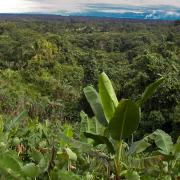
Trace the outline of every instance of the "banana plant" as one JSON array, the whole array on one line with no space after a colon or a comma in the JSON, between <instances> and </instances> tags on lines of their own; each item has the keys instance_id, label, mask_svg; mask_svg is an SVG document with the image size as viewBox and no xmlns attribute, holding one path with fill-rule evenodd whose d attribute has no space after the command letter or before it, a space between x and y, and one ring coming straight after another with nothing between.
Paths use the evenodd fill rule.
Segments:
<instances>
[{"instance_id":1,"label":"banana plant","mask_svg":"<svg viewBox=\"0 0 180 180\"><path fill-rule=\"evenodd\" d=\"M127 166L133 169L140 170L142 171L147 168L152 171L150 171L150 175L153 176L153 170L155 166L155 165L159 167L158 169L159 171L158 175L159 179L165 179L165 175L172 178L173 179L178 179L180 176L179 170L180 168L180 137L178 137L177 142L173 143L171 136L164 132L164 131L157 129L157 130L149 135L146 136L142 139L136 142L133 142L129 149L128 154L128 161L130 162L125 162L129 165ZM149 156L145 155L149 152L147 148L150 148L148 147L153 147L151 152ZM156 170L157 172L157 167Z\"/></svg>"},{"instance_id":2,"label":"banana plant","mask_svg":"<svg viewBox=\"0 0 180 180\"><path fill-rule=\"evenodd\" d=\"M135 102L129 99L124 99L118 100L115 92L111 82L107 75L103 72L99 78L99 82L98 86L100 91L98 93L92 86L88 86L84 88L84 93L86 98L90 105L95 116L95 118L101 125L104 130L102 133L98 133L90 131L83 132L86 137L94 140L94 146L101 144L105 144L110 155L112 155L114 161L115 173L116 179L119 179L122 166L122 154L124 143L124 139L129 138L138 128L141 117L141 107L147 100L156 90L160 86L164 80L164 78L159 79L147 87L139 100Z\"/></svg>"}]
</instances>

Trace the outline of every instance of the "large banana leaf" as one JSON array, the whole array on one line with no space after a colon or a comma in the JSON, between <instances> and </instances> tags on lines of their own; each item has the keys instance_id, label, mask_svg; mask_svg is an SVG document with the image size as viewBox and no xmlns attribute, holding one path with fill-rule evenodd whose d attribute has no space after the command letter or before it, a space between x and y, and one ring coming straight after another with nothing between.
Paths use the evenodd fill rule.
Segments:
<instances>
[{"instance_id":1,"label":"large banana leaf","mask_svg":"<svg viewBox=\"0 0 180 180\"><path fill-rule=\"evenodd\" d=\"M114 148L112 144L107 137L91 133L85 132L84 131L84 136L85 134L86 138L90 138L94 140L94 146L96 146L100 144L105 144L107 147L108 151L112 154L116 153L115 152Z\"/></svg>"},{"instance_id":2,"label":"large banana leaf","mask_svg":"<svg viewBox=\"0 0 180 180\"><path fill-rule=\"evenodd\" d=\"M100 124L96 117L90 118L88 116L85 112L81 111L80 114L81 119L80 128L80 134L83 135L82 137L84 136L84 132L90 132L94 133L99 134L104 132L104 126L101 125L103 124Z\"/></svg>"},{"instance_id":3,"label":"large banana leaf","mask_svg":"<svg viewBox=\"0 0 180 180\"><path fill-rule=\"evenodd\" d=\"M149 136L152 140L153 139L157 147L160 149L159 152L166 155L169 155L173 147L173 143L171 138L172 137L168 135L168 134L161 130L157 130Z\"/></svg>"},{"instance_id":4,"label":"large banana leaf","mask_svg":"<svg viewBox=\"0 0 180 180\"><path fill-rule=\"evenodd\" d=\"M159 79L153 83L152 83L148 86L146 88L144 92L141 97L141 99L136 103L138 103L140 107L146 102L148 98L150 98L159 86L163 83L164 79L165 78L161 78Z\"/></svg>"},{"instance_id":5,"label":"large banana leaf","mask_svg":"<svg viewBox=\"0 0 180 180\"><path fill-rule=\"evenodd\" d=\"M84 142L73 139L66 136L62 133L59 133L60 136L63 141L67 143L65 144L70 144L74 149L78 149L79 152L84 152L84 151L88 152L90 150L91 146L88 144Z\"/></svg>"},{"instance_id":6,"label":"large banana leaf","mask_svg":"<svg viewBox=\"0 0 180 180\"><path fill-rule=\"evenodd\" d=\"M99 78L99 92L101 100L105 115L109 122L111 120L114 114L116 108L118 104L118 100L116 96L115 92L111 83L111 82L108 77L105 73L102 73Z\"/></svg>"},{"instance_id":7,"label":"large banana leaf","mask_svg":"<svg viewBox=\"0 0 180 180\"><path fill-rule=\"evenodd\" d=\"M140 118L140 109L137 104L131 101L131 100L124 99L122 100L121 100L118 106L112 119L109 124L109 130L112 138L116 140L121 140L130 136L137 128L139 124Z\"/></svg>"},{"instance_id":8,"label":"large banana leaf","mask_svg":"<svg viewBox=\"0 0 180 180\"><path fill-rule=\"evenodd\" d=\"M144 157L138 158L129 158L128 166L129 168L138 169L154 168L157 168L158 165L162 164L162 162L164 159L165 158L161 155L157 155L155 156Z\"/></svg>"},{"instance_id":9,"label":"large banana leaf","mask_svg":"<svg viewBox=\"0 0 180 180\"><path fill-rule=\"evenodd\" d=\"M86 86L88 87L84 88L84 93L94 113L94 114L99 122L103 125L106 126L108 125L108 123L104 114L101 102L98 94L96 90L91 86Z\"/></svg>"},{"instance_id":10,"label":"large banana leaf","mask_svg":"<svg viewBox=\"0 0 180 180\"><path fill-rule=\"evenodd\" d=\"M149 143L144 139L143 139L141 140L140 140L136 142L132 143L132 145L131 145L129 150L128 153L131 154L140 153L144 151L150 146L152 145Z\"/></svg>"}]
</instances>

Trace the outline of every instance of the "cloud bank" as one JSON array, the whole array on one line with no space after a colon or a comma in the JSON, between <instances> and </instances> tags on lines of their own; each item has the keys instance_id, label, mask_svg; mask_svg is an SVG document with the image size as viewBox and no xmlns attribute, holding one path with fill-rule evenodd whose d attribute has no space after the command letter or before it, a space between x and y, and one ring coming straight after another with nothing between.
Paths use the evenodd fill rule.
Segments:
<instances>
[{"instance_id":1,"label":"cloud bank","mask_svg":"<svg viewBox=\"0 0 180 180\"><path fill-rule=\"evenodd\" d=\"M93 16L99 16L123 18L129 18L152 19L180 19L180 0L134 0L83 0L6 0L1 2L0 3L0 12L6 12L11 13L9 12L22 13L46 13L64 15L72 15Z\"/></svg>"}]
</instances>

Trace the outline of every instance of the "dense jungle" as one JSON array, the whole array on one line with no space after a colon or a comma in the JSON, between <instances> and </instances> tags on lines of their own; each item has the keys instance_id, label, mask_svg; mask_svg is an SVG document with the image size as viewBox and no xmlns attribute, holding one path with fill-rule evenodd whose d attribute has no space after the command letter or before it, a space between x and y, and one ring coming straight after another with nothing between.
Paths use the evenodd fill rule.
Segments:
<instances>
[{"instance_id":1,"label":"dense jungle","mask_svg":"<svg viewBox=\"0 0 180 180\"><path fill-rule=\"evenodd\" d=\"M0 179L89 179L127 179L131 180L142 179L148 180L155 179L180 179L180 119L180 21L139 20L83 17L68 17L48 15L5 15L0 15L0 150ZM118 128L118 118L124 117L122 126ZM134 129L129 127L138 119ZM136 110L141 106L141 114Z\"/></svg>"}]
</instances>

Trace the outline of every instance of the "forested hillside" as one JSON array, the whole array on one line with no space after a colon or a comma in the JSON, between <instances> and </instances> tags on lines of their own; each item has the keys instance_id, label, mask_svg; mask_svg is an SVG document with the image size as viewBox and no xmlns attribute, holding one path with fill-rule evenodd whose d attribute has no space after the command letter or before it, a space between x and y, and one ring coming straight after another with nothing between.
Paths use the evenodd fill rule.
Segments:
<instances>
[{"instance_id":1,"label":"forested hillside","mask_svg":"<svg viewBox=\"0 0 180 180\"><path fill-rule=\"evenodd\" d=\"M62 121L79 121L79 112L82 108L87 112L89 108L82 93L82 87L91 84L96 87L99 73L105 71L112 80L119 98L125 98L129 97L133 99L137 97L149 83L161 76L166 76L166 83L153 97L146 105L143 110L143 119L140 130L150 132L157 128L161 128L174 135L178 133L180 109L178 105L180 97L180 25L176 22L145 22L110 20L103 20L70 18L60 19L49 17L47 20L34 17L25 18L15 19L11 20L11 17L1 17L0 26L0 69L1 67L0 80L1 84L0 91L0 100L1 98L0 112L4 117L14 116L26 108L31 118L39 117L41 120L48 119L58 119Z\"/></svg>"},{"instance_id":2,"label":"forested hillside","mask_svg":"<svg viewBox=\"0 0 180 180\"><path fill-rule=\"evenodd\" d=\"M129 141L137 140L147 135L149 135L137 144L133 144L133 148L128 149L128 158L136 152L142 154L141 158L146 158L147 153L142 152L151 145L153 150L157 148L161 149L152 153L151 162L144 160L143 168L138 173L144 177L149 173L155 178L165 179L164 170L158 173L157 167L146 172L147 168L162 160L162 156L154 157L159 152L170 160L170 156L177 157L180 140L174 146L175 150L171 149L180 134L180 21L145 21L74 17L67 17L42 15L0 15L0 134L5 133L0 138L0 147L5 154L0 154L0 158L4 160L0 162L0 170L17 179L22 176L19 169L12 169L16 167L21 168L22 164L15 165L19 160L32 163L22 167L23 175L32 179L36 177L54 179L58 179L60 173L63 180L84 177L88 180L93 179L105 179L114 173L116 179L124 176L138 179L139 175L131 169L137 168L132 159L128 159L128 168L123 163L121 168L116 165L122 157L115 158L115 166L111 165L112 156L107 156L99 151L117 155L122 148L127 149L127 144L122 144L122 138ZM111 99L116 103L115 95L119 99L132 99L130 100L122 100L122 106L129 107L128 111L137 121L138 129L134 128L129 132L128 136L121 134L119 150L113 148L106 136L97 136L86 132L85 136L95 140L95 145L106 144L108 150L97 149L90 155L90 147L91 141L86 141L81 133L82 127L85 119L89 124L89 119L95 115L97 120L102 109L95 111L88 93L93 92L97 95L92 86L98 90L98 80L100 73L99 86L101 99L106 98L102 104L108 106ZM105 122L112 113L109 108L109 114L105 115L108 109L104 108L105 113L104 122L99 122L106 126L109 123L109 132L104 131L108 138L111 133L110 141L118 139L117 134L113 134L116 124ZM165 172L168 177L180 177L176 165L177 158L169 171ZM22 124L16 125L26 111L26 120ZM138 106L143 102L141 118L139 122ZM16 150L19 156L16 162L10 150ZM69 175L66 171L61 172L57 171L62 167L68 167ZM119 174L122 168L129 169L126 173ZM154 92L151 98L144 97L150 92ZM79 145L77 141L72 141L72 137L82 141ZM109 88L105 94L104 89L108 83ZM149 92L145 87L154 82L156 83L149 86ZM136 130L131 140L128 137ZM172 141L166 133L172 135ZM123 111L119 105L119 113ZM100 162L96 162L96 158L100 158ZM10 151L3 151L8 147ZM7 169L13 164L10 171ZM109 80L111 80L115 93ZM113 118L114 123L116 123L116 118ZM125 122L129 122L128 116ZM141 96L145 89L145 94ZM136 164L141 162L136 160ZM18 118L11 121L14 117ZM141 157L137 154L136 158ZM157 144L162 142L166 144Z\"/></svg>"}]
</instances>

